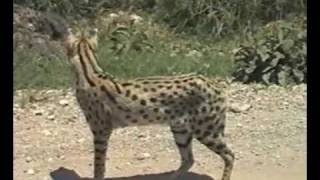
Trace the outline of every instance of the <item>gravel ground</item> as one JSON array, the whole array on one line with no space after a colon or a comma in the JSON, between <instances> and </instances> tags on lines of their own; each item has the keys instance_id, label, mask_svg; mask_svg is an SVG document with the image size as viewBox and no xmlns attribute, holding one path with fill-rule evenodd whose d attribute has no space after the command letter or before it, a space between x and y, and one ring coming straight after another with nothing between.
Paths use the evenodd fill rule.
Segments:
<instances>
[{"instance_id":1,"label":"gravel ground","mask_svg":"<svg viewBox=\"0 0 320 180\"><path fill-rule=\"evenodd\" d=\"M302 180L306 179L306 85L287 87L252 85L233 83L230 88L229 95L229 104L230 108L227 119L226 138L229 145L236 154L236 160L232 179L243 180ZM14 101L14 180L39 180L52 179L56 180L92 177L92 163L93 151L90 132L71 90L52 90L32 91L20 90L15 92ZM166 179L169 171L176 169L179 165L179 155L168 127L163 125L154 125L150 126L132 127L115 130L111 137L107 161L107 169L106 176L116 179L136 180ZM222 174L223 162L220 158L194 139L194 148L195 164L189 173L181 179L189 179L218 180Z\"/></svg>"}]
</instances>

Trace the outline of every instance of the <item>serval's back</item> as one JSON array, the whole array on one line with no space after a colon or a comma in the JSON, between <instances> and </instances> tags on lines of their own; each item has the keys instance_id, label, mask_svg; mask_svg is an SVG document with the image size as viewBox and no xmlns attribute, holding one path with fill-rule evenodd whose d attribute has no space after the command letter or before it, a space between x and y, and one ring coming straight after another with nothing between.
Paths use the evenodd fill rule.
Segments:
<instances>
[{"instance_id":1,"label":"serval's back","mask_svg":"<svg viewBox=\"0 0 320 180\"><path fill-rule=\"evenodd\" d=\"M108 141L113 129L115 128L136 125L143 125L161 123L165 123L169 125L181 157L181 166L172 174L171 179L176 179L182 174L188 171L194 163L191 144L194 137L210 149L218 154L225 161L225 166L222 180L229 180L233 166L234 156L232 152L226 145L224 138L224 134L226 114L226 101L223 91L215 86L213 82L202 76L194 74L188 74L177 76L162 76L142 78L126 81L118 80L102 70L98 65L96 52L97 50L97 30L74 35L69 29L69 33L66 39L66 47L68 56L72 66L77 99L93 134L94 148L94 175L95 179L103 179L105 171L105 159Z\"/></svg>"}]
</instances>

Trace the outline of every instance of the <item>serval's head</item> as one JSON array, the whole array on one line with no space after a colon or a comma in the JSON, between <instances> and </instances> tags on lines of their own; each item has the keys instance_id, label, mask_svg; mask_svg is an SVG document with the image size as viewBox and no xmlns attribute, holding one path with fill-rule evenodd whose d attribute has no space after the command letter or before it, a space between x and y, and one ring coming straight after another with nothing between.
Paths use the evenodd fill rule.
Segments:
<instances>
[{"instance_id":1,"label":"serval's head","mask_svg":"<svg viewBox=\"0 0 320 180\"><path fill-rule=\"evenodd\" d=\"M79 54L79 50L82 48L79 46L83 45L85 49L88 48L88 50L93 52L94 53L96 52L98 43L98 29L96 28L88 30L78 30L78 31L74 33L74 31L70 28L68 28L68 30L64 40L64 44L66 49L66 52L68 57L72 62L72 59Z\"/></svg>"},{"instance_id":2,"label":"serval's head","mask_svg":"<svg viewBox=\"0 0 320 180\"><path fill-rule=\"evenodd\" d=\"M70 27L65 37L65 42L64 42L66 50L66 51L69 61L78 71L84 67L81 67L85 64L90 65L94 70L95 71L102 71L102 69L98 66L97 61L97 51L98 39L97 35L98 33L98 29L84 30L74 33Z\"/></svg>"}]
</instances>

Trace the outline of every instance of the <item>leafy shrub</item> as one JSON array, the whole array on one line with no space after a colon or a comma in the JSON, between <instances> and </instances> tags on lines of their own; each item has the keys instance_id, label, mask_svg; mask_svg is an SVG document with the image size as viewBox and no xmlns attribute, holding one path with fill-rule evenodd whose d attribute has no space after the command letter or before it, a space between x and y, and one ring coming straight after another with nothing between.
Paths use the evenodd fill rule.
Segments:
<instances>
[{"instance_id":1,"label":"leafy shrub","mask_svg":"<svg viewBox=\"0 0 320 180\"><path fill-rule=\"evenodd\" d=\"M273 83L283 85L294 83L306 83L307 79L307 73L306 58L307 54L306 49L306 40L307 36L306 31L306 17L300 17L290 22L284 21L278 21L267 24L256 36L249 41L248 45L243 45L235 52L235 70L233 74L235 80L245 82L243 83L260 82L267 84Z\"/></svg>"},{"instance_id":2,"label":"leafy shrub","mask_svg":"<svg viewBox=\"0 0 320 180\"><path fill-rule=\"evenodd\" d=\"M269 22L294 16L306 13L306 0L278 0L274 1L264 0L241 0L243 1L235 0L120 0L62 0L58 1L54 0L35 0L31 1L23 0L14 0L14 3L23 4L38 10L55 12L64 17L70 19L94 18L98 16L97 12L106 9L113 9L132 10L138 12L144 11L153 15L155 19L166 23L178 32L186 32L199 35L219 37L241 32L244 33L255 32L258 27Z\"/></svg>"}]
</instances>

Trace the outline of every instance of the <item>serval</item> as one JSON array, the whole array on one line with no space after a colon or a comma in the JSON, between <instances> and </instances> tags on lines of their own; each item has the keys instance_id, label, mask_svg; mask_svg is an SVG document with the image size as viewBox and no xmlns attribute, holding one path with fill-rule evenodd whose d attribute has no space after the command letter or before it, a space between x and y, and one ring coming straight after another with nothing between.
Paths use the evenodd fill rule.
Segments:
<instances>
[{"instance_id":1,"label":"serval","mask_svg":"<svg viewBox=\"0 0 320 180\"><path fill-rule=\"evenodd\" d=\"M97 62L97 38L98 30L96 29L75 34L69 28L65 41L66 51L73 71L76 98L83 112L93 134L94 152L94 178L100 180L104 178L105 170L105 159L109 139L113 129L128 126L133 126L162 123L167 123L170 127L181 157L181 164L179 168L171 174L170 180L177 179L191 168L194 162L192 150L192 139L195 138L210 149L219 155L224 161L224 168L222 180L230 180L232 170L234 161L234 154L227 146L224 139L224 134L226 114L226 102L224 92L218 88L212 81L200 75L192 74L188 74L176 76L159 76L135 79L126 81L118 80L101 69Z\"/></svg>"}]
</instances>

